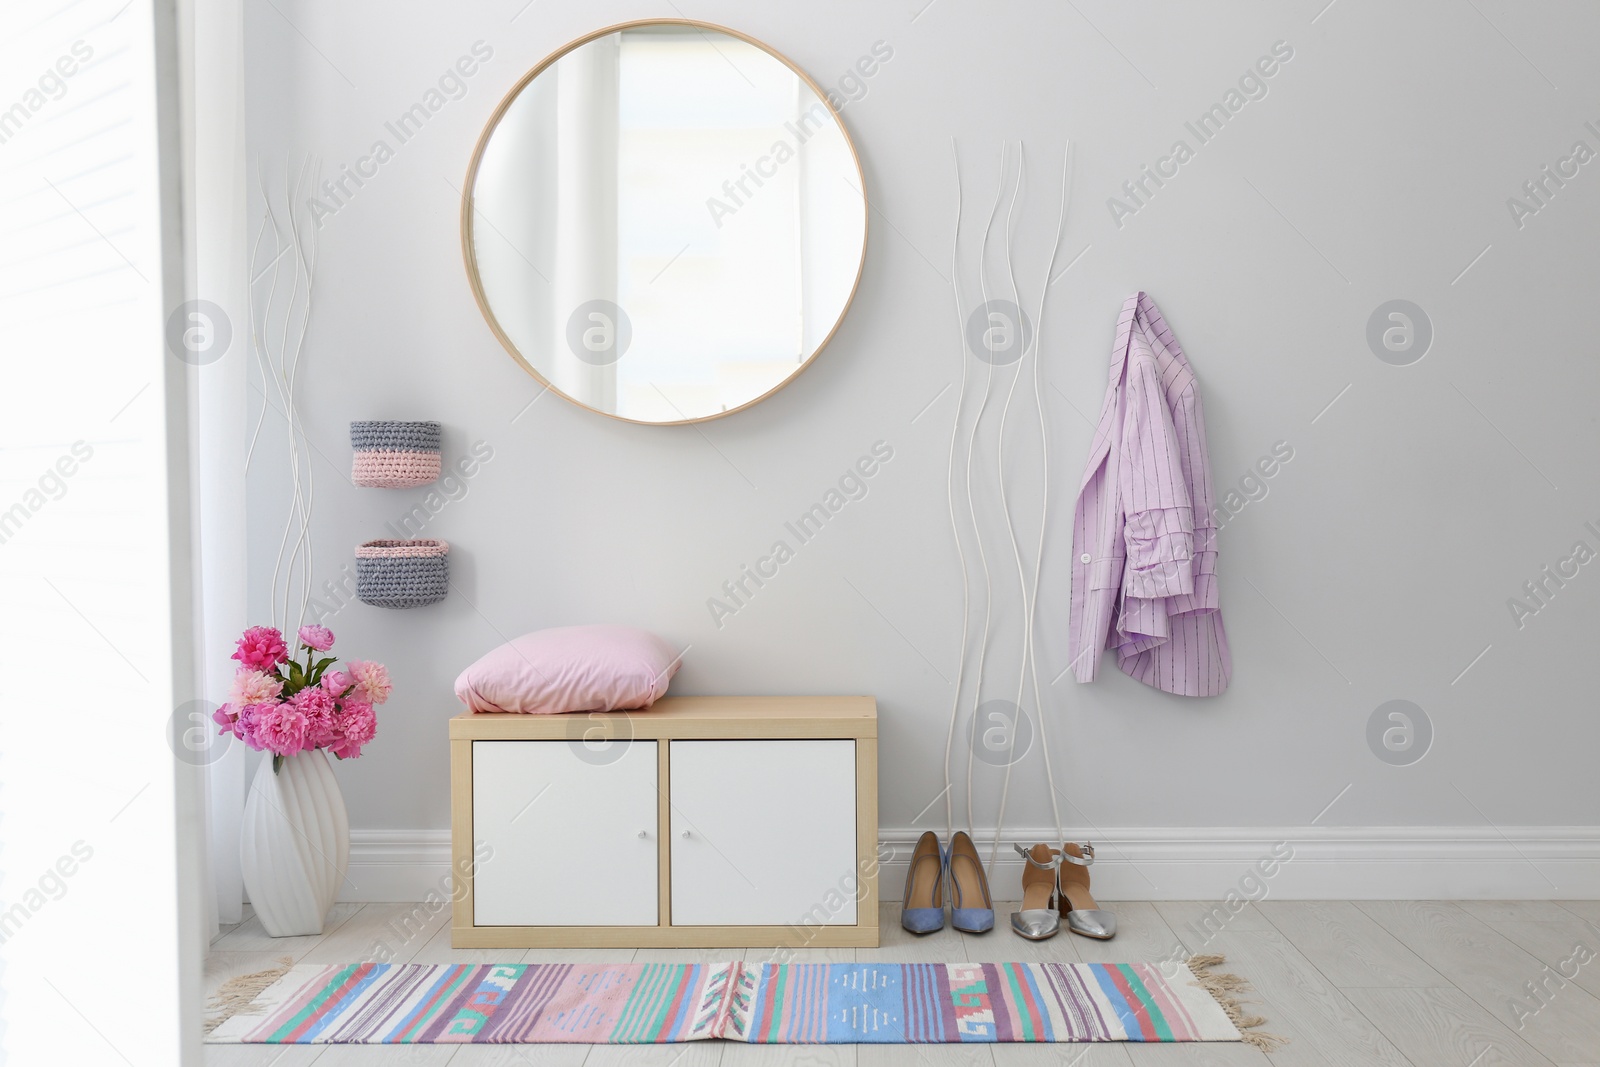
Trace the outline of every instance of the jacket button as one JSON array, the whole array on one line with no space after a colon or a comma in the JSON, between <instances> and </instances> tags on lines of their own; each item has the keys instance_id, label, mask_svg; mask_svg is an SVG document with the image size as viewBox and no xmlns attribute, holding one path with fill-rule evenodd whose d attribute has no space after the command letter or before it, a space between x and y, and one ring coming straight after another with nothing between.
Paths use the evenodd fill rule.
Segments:
<instances>
[{"instance_id":1,"label":"jacket button","mask_svg":"<svg viewBox=\"0 0 1600 1067\"><path fill-rule=\"evenodd\" d=\"M1083 564L1089 564L1091 561L1091 557L1089 553L1085 553L1080 556L1080 562Z\"/></svg>"}]
</instances>

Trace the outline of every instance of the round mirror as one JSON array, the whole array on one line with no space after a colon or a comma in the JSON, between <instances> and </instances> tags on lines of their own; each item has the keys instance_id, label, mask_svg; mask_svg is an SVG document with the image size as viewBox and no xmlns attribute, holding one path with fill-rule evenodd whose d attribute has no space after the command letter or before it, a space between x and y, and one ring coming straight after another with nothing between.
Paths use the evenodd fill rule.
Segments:
<instances>
[{"instance_id":1,"label":"round mirror","mask_svg":"<svg viewBox=\"0 0 1600 1067\"><path fill-rule=\"evenodd\" d=\"M609 28L572 43L530 71L497 107L477 145L467 177L462 213L464 255L476 298L495 335L524 368L568 399L606 415L641 423L682 423L718 417L753 404L783 386L810 362L835 331L853 296L864 258L867 210L861 169L842 124L817 84L772 49L731 30L686 20L652 20Z\"/></svg>"}]
</instances>

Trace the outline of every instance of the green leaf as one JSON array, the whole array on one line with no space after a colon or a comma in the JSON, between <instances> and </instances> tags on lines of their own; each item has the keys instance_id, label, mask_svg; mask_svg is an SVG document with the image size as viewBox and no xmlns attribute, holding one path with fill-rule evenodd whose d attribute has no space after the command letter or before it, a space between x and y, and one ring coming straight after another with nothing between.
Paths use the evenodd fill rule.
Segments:
<instances>
[{"instance_id":1,"label":"green leaf","mask_svg":"<svg viewBox=\"0 0 1600 1067\"><path fill-rule=\"evenodd\" d=\"M330 657L317 661L311 665L307 681L308 686L315 685L320 682L328 666L335 662L336 657Z\"/></svg>"},{"instance_id":2,"label":"green leaf","mask_svg":"<svg viewBox=\"0 0 1600 1067\"><path fill-rule=\"evenodd\" d=\"M273 768L274 774L280 773L285 760L283 755L274 754L273 759Z\"/></svg>"}]
</instances>

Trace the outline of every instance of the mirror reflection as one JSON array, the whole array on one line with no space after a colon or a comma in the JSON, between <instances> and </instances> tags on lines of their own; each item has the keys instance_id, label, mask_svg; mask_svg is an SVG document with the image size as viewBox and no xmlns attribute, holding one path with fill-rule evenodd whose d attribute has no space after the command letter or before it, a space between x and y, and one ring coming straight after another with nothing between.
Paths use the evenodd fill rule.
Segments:
<instances>
[{"instance_id":1,"label":"mirror reflection","mask_svg":"<svg viewBox=\"0 0 1600 1067\"><path fill-rule=\"evenodd\" d=\"M755 402L785 384L819 351L842 318L859 275L865 243L866 205L859 166L838 117L801 74L773 53L729 33L697 25L653 24L628 27L573 46L536 73L502 105L478 147L464 221L468 260L481 306L503 343L529 370L577 404L639 423L672 423L716 417Z\"/></svg>"}]
</instances>

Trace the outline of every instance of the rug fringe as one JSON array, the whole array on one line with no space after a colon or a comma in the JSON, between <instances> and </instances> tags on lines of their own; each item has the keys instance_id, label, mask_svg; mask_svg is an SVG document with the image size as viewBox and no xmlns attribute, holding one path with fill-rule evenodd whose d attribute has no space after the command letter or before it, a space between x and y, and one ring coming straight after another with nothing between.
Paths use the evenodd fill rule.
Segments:
<instances>
[{"instance_id":1,"label":"rug fringe","mask_svg":"<svg viewBox=\"0 0 1600 1067\"><path fill-rule=\"evenodd\" d=\"M278 959L279 966L249 974L235 976L225 981L208 1001L208 1007L218 1013L205 1020L204 1031L207 1035L236 1014L249 1014L252 1010L252 1004L258 996L289 972L293 965L293 957L283 956Z\"/></svg>"},{"instance_id":2,"label":"rug fringe","mask_svg":"<svg viewBox=\"0 0 1600 1067\"><path fill-rule=\"evenodd\" d=\"M1196 984L1211 994L1238 1029L1244 1042L1264 1052L1270 1052L1287 1043L1287 1038L1258 1029L1266 1024L1267 1020L1259 1015L1247 1014L1243 1007L1244 999L1242 994L1250 990L1250 983L1239 975L1228 973L1213 973L1210 969L1226 962L1226 957L1218 954L1192 955L1185 961L1196 979Z\"/></svg>"}]
</instances>

